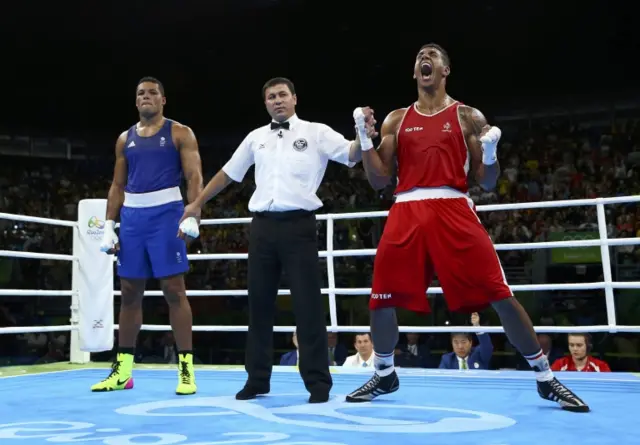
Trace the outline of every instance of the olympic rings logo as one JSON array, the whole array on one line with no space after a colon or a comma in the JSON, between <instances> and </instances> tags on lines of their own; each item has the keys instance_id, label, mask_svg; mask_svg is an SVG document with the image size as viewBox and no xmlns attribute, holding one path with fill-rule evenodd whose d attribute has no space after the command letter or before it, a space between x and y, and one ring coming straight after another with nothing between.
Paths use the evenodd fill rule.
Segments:
<instances>
[{"instance_id":1,"label":"olympic rings logo","mask_svg":"<svg viewBox=\"0 0 640 445\"><path fill-rule=\"evenodd\" d=\"M354 425L365 426L367 433L453 433L485 431L506 428L514 425L516 421L505 416L484 412L461 409L432 406L405 405L381 403L352 404L343 402L345 396L338 396L324 404L305 404L275 407L265 407L253 401L249 402L238 401L232 396L195 398L189 400L173 399L132 405L116 409L117 414L136 416L178 417L227 416L246 415L263 421L294 426L336 431L354 431ZM401 413L411 411L434 411L455 414L432 422L409 420L398 420L387 417L370 417L345 413L349 409L365 409L382 410L386 413L392 410ZM196 411L182 412L166 412L171 408L186 408L201 408ZM301 398L304 394L279 394L268 396L280 398L292 397ZM306 415L315 419L320 418L334 419L334 422L292 418ZM460 414L466 415L462 423Z\"/></svg>"}]
</instances>

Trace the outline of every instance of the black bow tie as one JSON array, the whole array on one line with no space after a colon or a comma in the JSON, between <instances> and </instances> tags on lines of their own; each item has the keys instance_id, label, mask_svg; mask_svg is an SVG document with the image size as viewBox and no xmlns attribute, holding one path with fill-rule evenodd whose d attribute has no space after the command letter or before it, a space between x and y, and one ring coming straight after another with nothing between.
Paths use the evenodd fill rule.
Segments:
<instances>
[{"instance_id":1,"label":"black bow tie","mask_svg":"<svg viewBox=\"0 0 640 445\"><path fill-rule=\"evenodd\" d=\"M289 130L290 126L290 123L288 122L281 122L283 123L277 122L271 122L271 130L282 129L284 129Z\"/></svg>"}]
</instances>

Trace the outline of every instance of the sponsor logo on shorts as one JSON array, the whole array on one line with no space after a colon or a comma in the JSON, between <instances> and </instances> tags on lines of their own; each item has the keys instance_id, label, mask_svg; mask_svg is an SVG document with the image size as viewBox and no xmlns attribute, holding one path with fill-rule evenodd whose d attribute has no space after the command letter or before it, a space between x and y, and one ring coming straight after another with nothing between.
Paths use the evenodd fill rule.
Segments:
<instances>
[{"instance_id":1,"label":"sponsor logo on shorts","mask_svg":"<svg viewBox=\"0 0 640 445\"><path fill-rule=\"evenodd\" d=\"M371 293L371 298L374 299L387 300L392 298L392 294L388 293L373 293L372 295Z\"/></svg>"}]
</instances>

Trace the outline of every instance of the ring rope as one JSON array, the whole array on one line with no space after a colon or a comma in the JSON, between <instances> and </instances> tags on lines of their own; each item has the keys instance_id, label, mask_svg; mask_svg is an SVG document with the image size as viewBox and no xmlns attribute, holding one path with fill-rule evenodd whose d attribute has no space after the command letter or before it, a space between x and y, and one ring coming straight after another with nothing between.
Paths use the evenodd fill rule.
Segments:
<instances>
[{"instance_id":1,"label":"ring rope","mask_svg":"<svg viewBox=\"0 0 640 445\"><path fill-rule=\"evenodd\" d=\"M535 326L536 332L557 333L582 332L640 332L640 326L623 326L615 324L615 304L612 289L640 289L640 282L633 281L623 282L612 282L608 251L608 246L640 245L640 238L607 239L604 205L640 202L640 195L604 198L484 205L476 207L477 212L581 206L597 206L598 225L601 239L526 243L494 244L496 250L528 250L567 247L601 247L605 281L586 283L540 284L514 285L509 287L514 291L581 290L605 289L610 324L606 325L570 327L546 326ZM317 220L327 220L327 250L318 252L320 258L331 258L375 255L377 249L355 249L333 250L333 236L334 220L386 217L389 211L375 211L316 215ZM335 278L332 261L328 261L328 279L330 287L322 289L321 293L330 297L331 326L327 329L337 332L365 332L369 330L369 326L337 326L335 295L366 295L371 292L371 288L335 288ZM466 326L426 327L406 327L400 327L401 332L449 333L453 331L460 332L504 332L503 327L470 327ZM72 324L63 326L31 326L0 328L0 334L75 331L79 330L77 320L72 320ZM78 228L78 222L5 213L0 213L0 219ZM76 261L77 257L70 255L0 250L0 256L7 257L64 261ZM74 296L74 290L46 290L0 289L0 296ZM248 290L189 290L187 296L247 296ZM230 260L247 259L249 254L194 254L188 255L188 260ZM245 224L251 222L251 217L239 218L207 219L201 221L201 225ZM193 326L194 331L214 331L243 332L248 330L248 326ZM143 325L142 330L167 331L172 328L168 325ZM296 328L287 326L275 326L274 332L293 332ZM427 294L442 294L441 287L428 288ZM146 296L162 296L162 291L145 291ZM277 295L290 295L289 289L280 289ZM114 295L121 295L120 291L114 291Z\"/></svg>"}]
</instances>

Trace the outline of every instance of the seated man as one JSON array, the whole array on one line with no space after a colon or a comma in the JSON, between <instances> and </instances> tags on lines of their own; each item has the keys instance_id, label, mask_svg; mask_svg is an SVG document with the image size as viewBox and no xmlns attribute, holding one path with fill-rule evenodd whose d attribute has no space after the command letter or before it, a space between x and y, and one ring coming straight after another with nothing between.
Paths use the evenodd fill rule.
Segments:
<instances>
[{"instance_id":1,"label":"seated man","mask_svg":"<svg viewBox=\"0 0 640 445\"><path fill-rule=\"evenodd\" d=\"M329 345L328 350L328 356L329 366L336 366L336 361L341 359L340 366L344 361L343 354L346 359L346 349L343 345L339 344L336 345L337 335L330 332L328 335L328 341ZM296 349L285 354L281 357L280 366L297 366L299 361L299 352L297 336L295 331L292 336L292 341ZM331 340L333 335L333 341Z\"/></svg>"},{"instance_id":2,"label":"seated man","mask_svg":"<svg viewBox=\"0 0 640 445\"><path fill-rule=\"evenodd\" d=\"M454 333L451 337L454 351L443 355L439 367L441 369L458 369L462 370L473 369L488 369L492 355L493 347L489 334L483 333L478 333L479 347L472 347L472 338L471 334L463 333ZM472 326L480 326L479 317L478 313L474 313L471 318Z\"/></svg>"},{"instance_id":3,"label":"seated man","mask_svg":"<svg viewBox=\"0 0 640 445\"><path fill-rule=\"evenodd\" d=\"M420 334L416 333L405 333L406 343L398 345L395 350L395 362L397 367L404 368L416 367L423 368L427 368L431 367L431 355L429 346L427 344L419 342ZM435 362L432 366L435 367Z\"/></svg>"},{"instance_id":4,"label":"seated man","mask_svg":"<svg viewBox=\"0 0 640 445\"><path fill-rule=\"evenodd\" d=\"M350 367L372 367L374 358L373 349L373 345L370 333L365 333L355 335L354 346L357 351L357 353L351 356L347 357L343 365L341 366Z\"/></svg>"},{"instance_id":5,"label":"seated man","mask_svg":"<svg viewBox=\"0 0 640 445\"><path fill-rule=\"evenodd\" d=\"M604 361L595 358L589 355L592 348L592 342L591 335L587 333L568 334L568 343L570 355L556 360L552 365L552 371L568 371L591 372L611 372L609 365Z\"/></svg>"},{"instance_id":6,"label":"seated man","mask_svg":"<svg viewBox=\"0 0 640 445\"><path fill-rule=\"evenodd\" d=\"M296 349L285 354L281 357L280 364L282 366L298 366L299 357L298 344L296 332L294 330L292 337L292 341Z\"/></svg>"},{"instance_id":7,"label":"seated man","mask_svg":"<svg viewBox=\"0 0 640 445\"><path fill-rule=\"evenodd\" d=\"M328 346L329 366L341 366L347 358L348 352L346 348L342 343L338 343L338 334L334 332L328 332Z\"/></svg>"}]
</instances>

